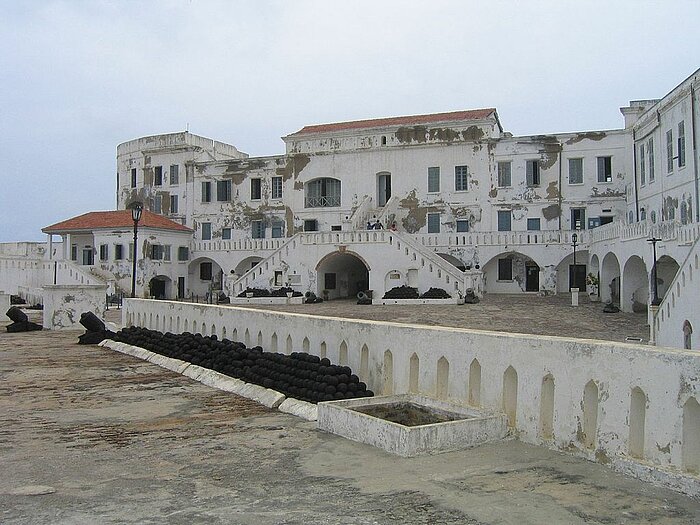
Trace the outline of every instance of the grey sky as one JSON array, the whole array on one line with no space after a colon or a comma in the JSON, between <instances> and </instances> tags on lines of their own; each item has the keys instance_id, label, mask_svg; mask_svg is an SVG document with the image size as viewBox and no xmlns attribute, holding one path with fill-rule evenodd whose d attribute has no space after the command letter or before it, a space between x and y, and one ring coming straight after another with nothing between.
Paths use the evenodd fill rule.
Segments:
<instances>
[{"instance_id":1,"label":"grey sky","mask_svg":"<svg viewBox=\"0 0 700 525\"><path fill-rule=\"evenodd\" d=\"M700 1L582 1L512 2L484 1L228 1L33 1L0 0L0 123L2 127L0 189L0 241L45 239L40 228L86 211L112 209L115 205L115 148L118 143L145 135L184 130L227 142L252 155L281 154L285 147L279 138L308 124L496 106L505 129L518 134L617 128L623 125L618 108L632 99L661 97L697 68L700 51Z\"/></svg>"}]
</instances>

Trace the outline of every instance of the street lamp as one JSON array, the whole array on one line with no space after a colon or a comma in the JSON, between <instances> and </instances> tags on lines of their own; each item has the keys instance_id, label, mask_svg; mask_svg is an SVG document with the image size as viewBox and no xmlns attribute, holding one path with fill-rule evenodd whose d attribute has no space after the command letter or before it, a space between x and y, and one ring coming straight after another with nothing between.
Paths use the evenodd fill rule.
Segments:
<instances>
[{"instance_id":1,"label":"street lamp","mask_svg":"<svg viewBox=\"0 0 700 525\"><path fill-rule=\"evenodd\" d=\"M657 268L656 243L661 241L662 239L651 236L653 237L646 240L652 244L653 254L652 279L653 286L652 289L652 297L651 306L658 306L661 302L658 296Z\"/></svg>"},{"instance_id":2,"label":"street lamp","mask_svg":"<svg viewBox=\"0 0 700 525\"><path fill-rule=\"evenodd\" d=\"M141 218L143 210L143 204L139 201L135 201L130 204L131 213L134 226L133 247L132 279L131 298L135 297L136 274L137 268L137 251L138 229L138 224Z\"/></svg>"},{"instance_id":3,"label":"street lamp","mask_svg":"<svg viewBox=\"0 0 700 525\"><path fill-rule=\"evenodd\" d=\"M571 237L573 246L573 264L575 267L576 263L576 247L578 239L578 237L577 233L573 233Z\"/></svg>"}]
</instances>

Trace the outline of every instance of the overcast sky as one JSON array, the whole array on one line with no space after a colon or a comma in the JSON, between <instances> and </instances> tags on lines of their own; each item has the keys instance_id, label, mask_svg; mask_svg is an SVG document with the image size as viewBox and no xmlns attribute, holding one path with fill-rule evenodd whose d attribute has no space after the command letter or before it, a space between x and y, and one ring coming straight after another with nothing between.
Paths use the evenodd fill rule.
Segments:
<instances>
[{"instance_id":1,"label":"overcast sky","mask_svg":"<svg viewBox=\"0 0 700 525\"><path fill-rule=\"evenodd\" d=\"M309 124L496 106L504 128L516 135L617 128L623 126L619 108L634 99L661 97L695 70L700 56L700 1L478 1L315 1L230 1L198 0L164 1L56 1L0 0L0 159L0 241L43 240L42 227L88 211L115 209L115 151L118 143L145 135L185 130L227 142L252 155L271 155L285 152L280 137Z\"/></svg>"}]
</instances>

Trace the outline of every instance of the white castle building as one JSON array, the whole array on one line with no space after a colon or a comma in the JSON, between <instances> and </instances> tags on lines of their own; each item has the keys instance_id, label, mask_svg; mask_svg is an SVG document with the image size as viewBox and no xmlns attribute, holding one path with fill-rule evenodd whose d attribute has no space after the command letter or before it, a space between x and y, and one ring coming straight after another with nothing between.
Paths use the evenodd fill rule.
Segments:
<instances>
[{"instance_id":1,"label":"white castle building","mask_svg":"<svg viewBox=\"0 0 700 525\"><path fill-rule=\"evenodd\" d=\"M359 291L372 290L375 298L404 283L422 291L439 286L458 299L468 293L564 293L575 287L590 294L592 299L615 303L624 311L647 309L654 342L667 346L700 349L700 338L691 335L699 325L700 232L697 135L699 69L662 99L634 101L622 109L625 128L516 137L504 130L495 108L307 126L284 137L285 154L252 158L231 145L185 132L143 137L117 146L117 209L124 210L137 200L147 209L139 238L137 295L171 299L218 294L237 295L249 287L272 288L285 285L332 299L355 296ZM96 282L109 282L114 289L131 290L129 212L93 212L47 227L49 249L27 248L37 260L55 259ZM7 270L20 247L5 247L1 262ZM653 279L654 258L650 238L656 238L657 280ZM62 248L54 248L54 236L61 237ZM46 275L25 284L35 287Z\"/></svg>"}]
</instances>

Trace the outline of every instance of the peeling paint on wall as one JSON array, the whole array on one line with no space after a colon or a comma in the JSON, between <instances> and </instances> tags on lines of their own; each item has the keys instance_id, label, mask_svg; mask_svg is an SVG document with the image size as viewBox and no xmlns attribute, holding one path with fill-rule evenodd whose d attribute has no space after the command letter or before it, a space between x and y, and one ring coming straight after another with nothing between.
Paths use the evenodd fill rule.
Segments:
<instances>
[{"instance_id":1,"label":"peeling paint on wall","mask_svg":"<svg viewBox=\"0 0 700 525\"><path fill-rule=\"evenodd\" d=\"M583 133L578 133L573 137L567 140L565 144L570 145L575 144L585 139L596 141L600 141L608 135L604 132L581 132Z\"/></svg>"}]
</instances>

